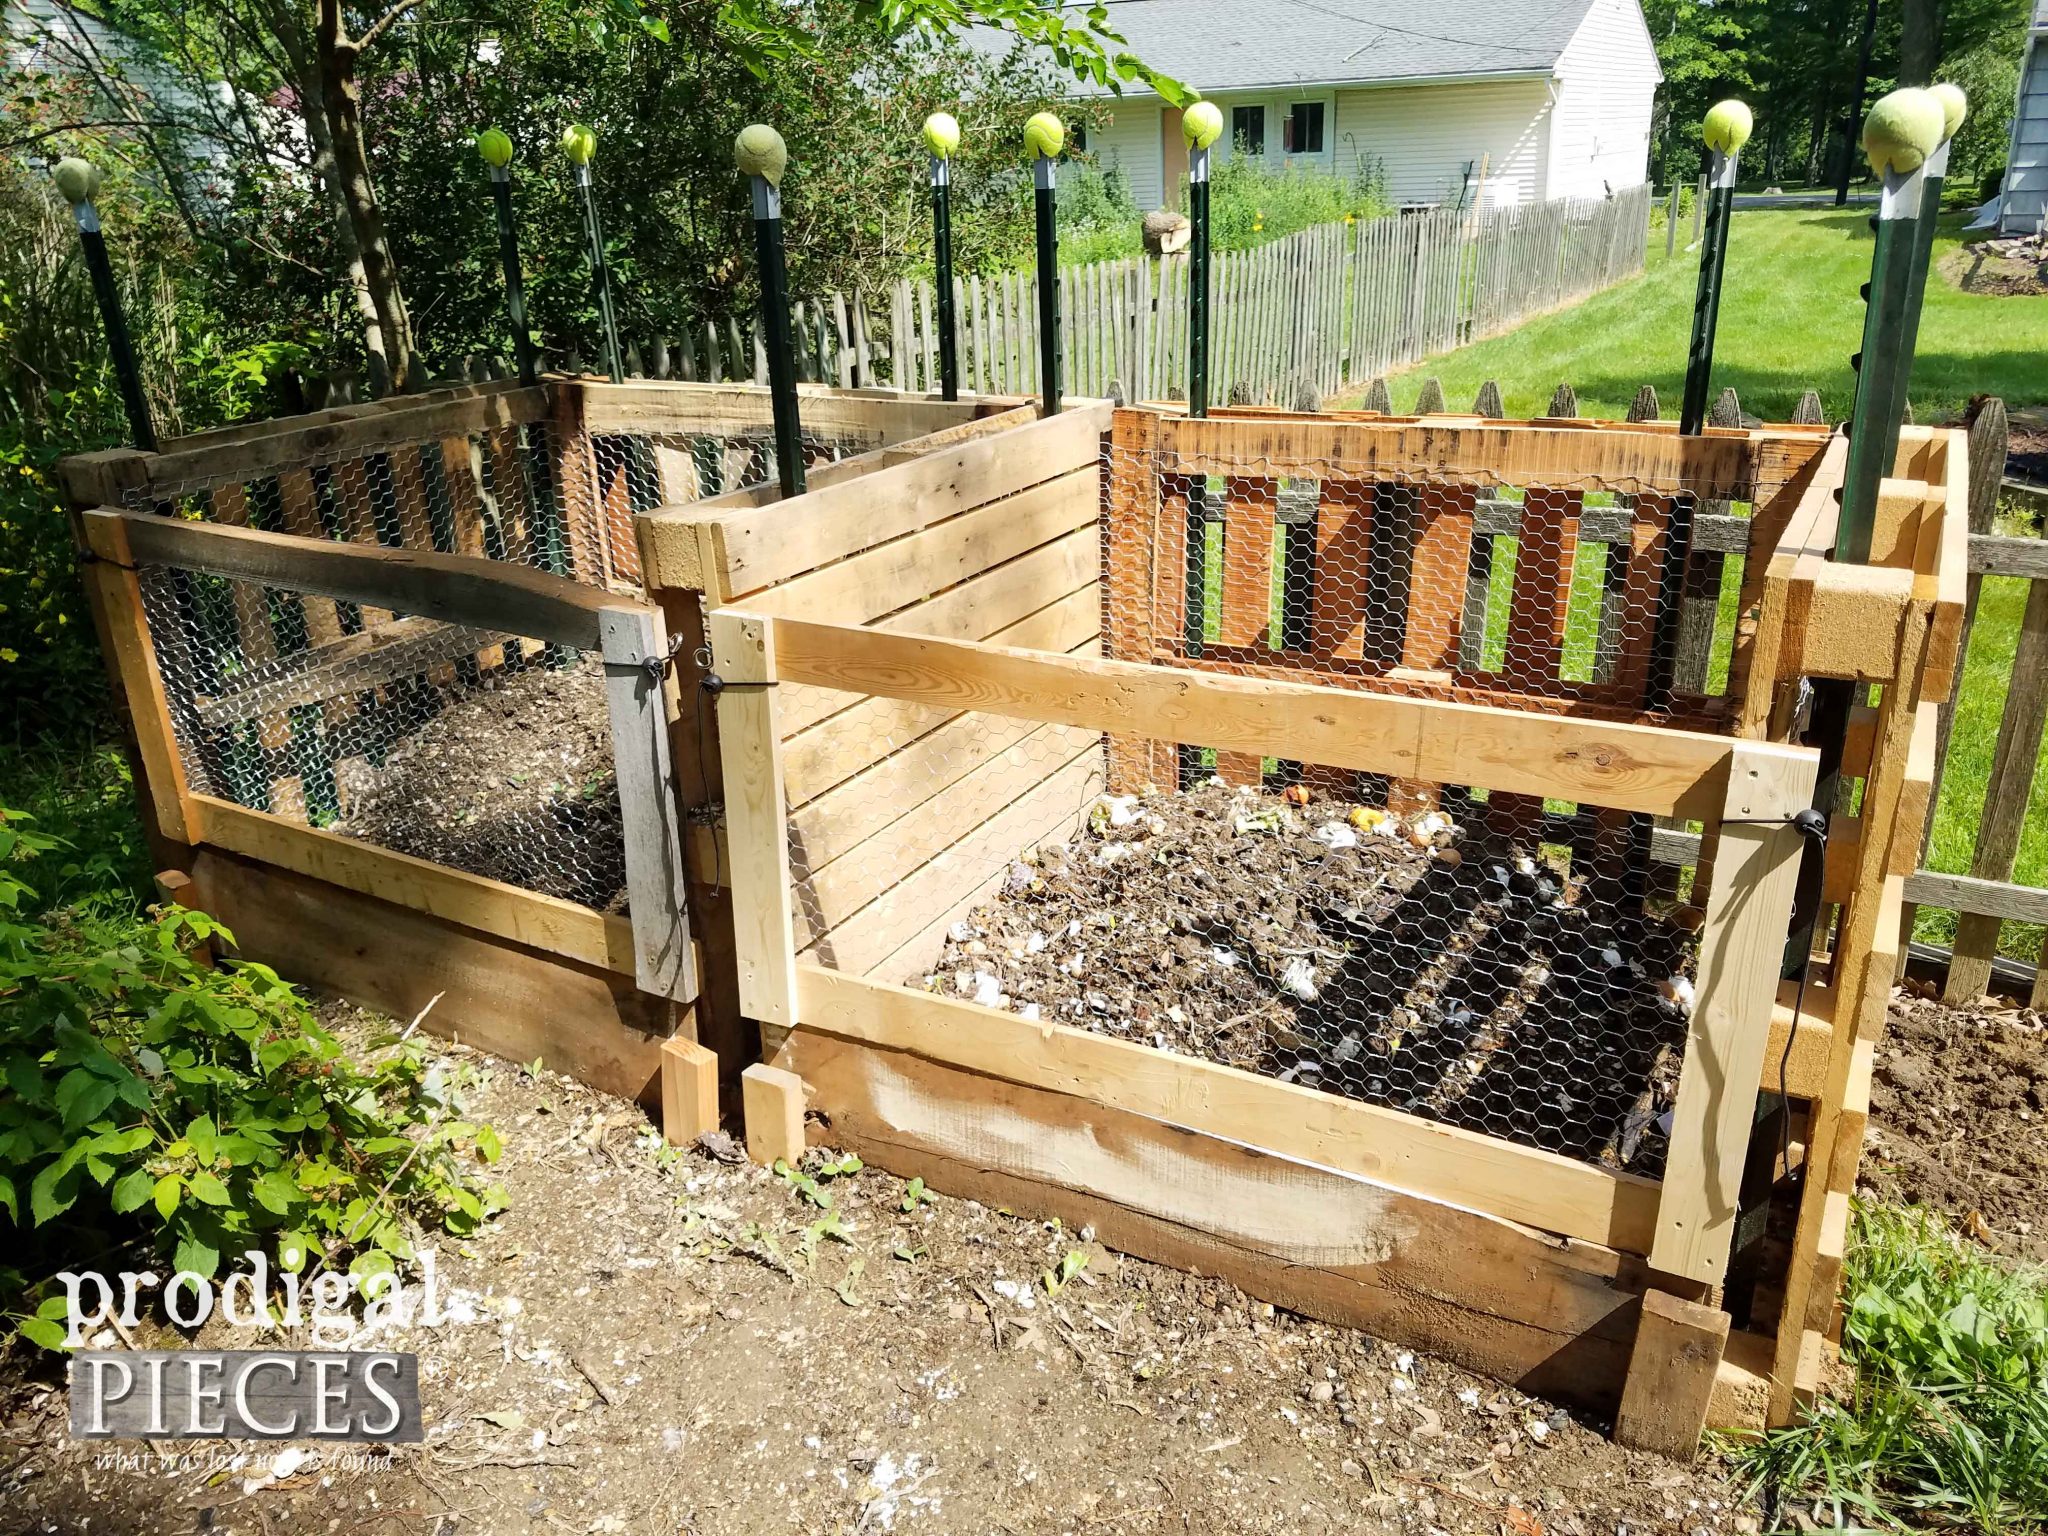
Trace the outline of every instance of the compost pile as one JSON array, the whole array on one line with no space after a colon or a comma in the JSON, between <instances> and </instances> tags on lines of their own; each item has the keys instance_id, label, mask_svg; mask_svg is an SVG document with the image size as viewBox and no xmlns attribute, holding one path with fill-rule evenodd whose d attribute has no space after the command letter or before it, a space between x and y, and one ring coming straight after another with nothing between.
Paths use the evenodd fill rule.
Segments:
<instances>
[{"instance_id":1,"label":"compost pile","mask_svg":"<svg viewBox=\"0 0 2048 1536\"><path fill-rule=\"evenodd\" d=\"M1215 782L1191 792L1101 799L1071 843L1042 845L1011 866L996 897L951 928L939 962L912 984L1310 1086L1652 1176L1661 1168L1692 991L1693 938L1684 916L1630 915L1627 904L1569 874L1566 851L1507 840L1434 811L1402 818L1352 801L1258 792Z\"/></svg>"},{"instance_id":2,"label":"compost pile","mask_svg":"<svg viewBox=\"0 0 2048 1536\"><path fill-rule=\"evenodd\" d=\"M537 657L518 669L498 669L468 688L449 682L431 690L439 710L388 749L380 765L359 757L337 766L342 817L331 830L394 850L604 910L623 910L625 881L622 825L602 664L593 654L553 667Z\"/></svg>"}]
</instances>

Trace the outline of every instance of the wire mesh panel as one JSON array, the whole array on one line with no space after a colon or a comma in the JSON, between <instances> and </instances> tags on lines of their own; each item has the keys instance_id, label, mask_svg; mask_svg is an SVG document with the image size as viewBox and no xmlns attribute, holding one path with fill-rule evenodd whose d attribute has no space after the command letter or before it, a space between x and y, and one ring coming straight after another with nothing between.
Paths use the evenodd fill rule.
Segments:
<instances>
[{"instance_id":1,"label":"wire mesh panel","mask_svg":"<svg viewBox=\"0 0 2048 1536\"><path fill-rule=\"evenodd\" d=\"M137 579L189 788L253 809L605 911L625 911L626 877L619 791L602 661L591 652L180 567L145 564Z\"/></svg>"},{"instance_id":2,"label":"wire mesh panel","mask_svg":"<svg viewBox=\"0 0 2048 1536\"><path fill-rule=\"evenodd\" d=\"M1122 743L1137 756L1177 762L1192 749L1200 772L1186 789L1168 777L1126 794L1104 792L1111 758L1100 733L1016 716L792 687L782 702L808 723L784 741L798 950L814 962L1246 1069L1634 1173L1660 1173L1692 999L1698 913L1662 880L1644 818L1595 806L1388 779L1320 764L1287 764L1162 742Z\"/></svg>"},{"instance_id":3,"label":"wire mesh panel","mask_svg":"<svg viewBox=\"0 0 2048 1536\"><path fill-rule=\"evenodd\" d=\"M746 488L776 478L772 428L693 427L686 398L676 405L674 429L586 434L573 423L540 420L355 448L313 449L303 434L269 454L254 448L206 458L192 474L158 477L127 495L135 510L163 510L215 522L301 536L477 556L518 563L597 587L630 591L642 581L633 517L640 511ZM880 433L805 434L806 463L818 466L880 444Z\"/></svg>"},{"instance_id":4,"label":"wire mesh panel","mask_svg":"<svg viewBox=\"0 0 2048 1536\"><path fill-rule=\"evenodd\" d=\"M1114 656L1254 675L1314 675L1340 686L1355 682L1422 695L1598 715L1704 718L1727 685L1749 528L1749 503L1706 497L1682 483L1617 487L1589 478L1511 483L1487 469L1413 471L1292 458L1282 474L1262 459L1182 469L1141 449L1113 445L1104 462L1107 481L1143 487L1143 495L1111 498L1104 535L1109 557L1106 621Z\"/></svg>"}]
</instances>

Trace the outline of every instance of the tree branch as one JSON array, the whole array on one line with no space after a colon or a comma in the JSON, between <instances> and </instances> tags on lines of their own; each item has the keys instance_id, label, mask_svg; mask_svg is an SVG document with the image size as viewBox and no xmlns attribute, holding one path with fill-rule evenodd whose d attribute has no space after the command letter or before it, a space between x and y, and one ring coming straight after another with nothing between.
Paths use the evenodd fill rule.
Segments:
<instances>
[{"instance_id":1,"label":"tree branch","mask_svg":"<svg viewBox=\"0 0 2048 1536\"><path fill-rule=\"evenodd\" d=\"M173 129L179 126L176 122L166 119L149 119L134 117L123 117L69 122L14 139L0 140L0 152L16 150L68 132L100 128L153 128Z\"/></svg>"},{"instance_id":2,"label":"tree branch","mask_svg":"<svg viewBox=\"0 0 2048 1536\"><path fill-rule=\"evenodd\" d=\"M392 26L420 4L422 0L399 0L388 9L364 32L355 40L357 52L365 52Z\"/></svg>"}]
</instances>

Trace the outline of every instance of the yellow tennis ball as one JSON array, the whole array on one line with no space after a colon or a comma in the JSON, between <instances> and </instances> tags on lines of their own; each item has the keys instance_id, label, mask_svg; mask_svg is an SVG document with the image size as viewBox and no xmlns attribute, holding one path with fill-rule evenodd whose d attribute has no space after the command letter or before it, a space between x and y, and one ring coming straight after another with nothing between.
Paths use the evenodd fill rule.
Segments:
<instances>
[{"instance_id":1,"label":"yellow tennis ball","mask_svg":"<svg viewBox=\"0 0 2048 1536\"><path fill-rule=\"evenodd\" d=\"M1223 131L1223 119L1220 110L1212 101L1197 101L1184 110L1182 124L1184 136L1190 147L1208 149L1219 139Z\"/></svg>"},{"instance_id":2,"label":"yellow tennis ball","mask_svg":"<svg viewBox=\"0 0 2048 1536\"><path fill-rule=\"evenodd\" d=\"M1882 174L1907 174L1919 168L1940 142L1946 115L1939 100L1923 89L1907 87L1889 93L1874 105L1864 124L1862 144L1873 167Z\"/></svg>"},{"instance_id":3,"label":"yellow tennis ball","mask_svg":"<svg viewBox=\"0 0 2048 1536\"><path fill-rule=\"evenodd\" d=\"M931 153L940 160L948 160L957 152L961 139L960 125L952 115L944 112L934 112L925 119L922 130L924 139Z\"/></svg>"},{"instance_id":4,"label":"yellow tennis ball","mask_svg":"<svg viewBox=\"0 0 2048 1536\"><path fill-rule=\"evenodd\" d=\"M774 127L757 123L744 127L736 137L734 146L735 164L743 175L764 177L771 185L779 185L786 167L788 156L784 140Z\"/></svg>"},{"instance_id":5,"label":"yellow tennis ball","mask_svg":"<svg viewBox=\"0 0 2048 1536\"><path fill-rule=\"evenodd\" d=\"M492 127L478 133L475 141L479 154L486 164L494 169L502 170L508 166L514 157L515 147L509 136L500 129Z\"/></svg>"},{"instance_id":6,"label":"yellow tennis ball","mask_svg":"<svg viewBox=\"0 0 2048 1536\"><path fill-rule=\"evenodd\" d=\"M1939 82L1927 88L1929 94L1939 102L1943 110L1944 122L1943 136L1944 140L1953 138L1966 118L1968 106L1967 96L1962 88L1950 82Z\"/></svg>"},{"instance_id":7,"label":"yellow tennis ball","mask_svg":"<svg viewBox=\"0 0 2048 1536\"><path fill-rule=\"evenodd\" d=\"M1025 144L1034 154L1050 158L1059 155L1064 142L1065 131L1061 120L1052 112L1040 112L1032 116L1025 125Z\"/></svg>"},{"instance_id":8,"label":"yellow tennis ball","mask_svg":"<svg viewBox=\"0 0 2048 1536\"><path fill-rule=\"evenodd\" d=\"M100 186L100 173L94 163L78 157L67 157L60 160L52 170L52 177L61 195L70 203L74 205L90 201L96 196Z\"/></svg>"},{"instance_id":9,"label":"yellow tennis ball","mask_svg":"<svg viewBox=\"0 0 2048 1536\"><path fill-rule=\"evenodd\" d=\"M589 165L594 157L597 141L594 130L585 124L571 123L563 131L561 142L563 153L572 164L583 166Z\"/></svg>"},{"instance_id":10,"label":"yellow tennis ball","mask_svg":"<svg viewBox=\"0 0 2048 1536\"><path fill-rule=\"evenodd\" d=\"M1718 103L1707 113L1703 125L1703 138L1708 148L1725 155L1737 155L1752 136L1754 123L1752 110L1740 100L1731 98Z\"/></svg>"}]
</instances>

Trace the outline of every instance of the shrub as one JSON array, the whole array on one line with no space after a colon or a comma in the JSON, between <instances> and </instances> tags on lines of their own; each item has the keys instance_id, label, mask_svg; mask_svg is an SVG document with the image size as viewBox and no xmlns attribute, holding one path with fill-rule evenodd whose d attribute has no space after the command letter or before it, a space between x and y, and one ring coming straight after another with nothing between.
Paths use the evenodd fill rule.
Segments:
<instances>
[{"instance_id":1,"label":"shrub","mask_svg":"<svg viewBox=\"0 0 2048 1536\"><path fill-rule=\"evenodd\" d=\"M1822 1402L1808 1422L1737 1444L1736 1452L1755 1483L1799 1499L1817 1498L1856 1514L1853 1523L1958 1525L1989 1532L2036 1529L2048 1508L2048 1273L2004 1264L1953 1234L1939 1219L1921 1210L1871 1204L1859 1207L1846 1269L1845 1359L1857 1370L1854 1390L1843 1400Z\"/></svg>"},{"instance_id":2,"label":"shrub","mask_svg":"<svg viewBox=\"0 0 2048 1536\"><path fill-rule=\"evenodd\" d=\"M413 1255L408 1220L430 1221L457 1235L472 1230L503 1202L501 1192L478 1184L478 1164L495 1162L501 1148L492 1128L460 1120L456 1082L423 1048L405 1039L377 1039L364 1060L352 1060L289 986L261 964L208 965L197 947L225 931L205 915L180 909L64 908L33 918L35 866L61 847L19 814L0 809L0 1137L0 1212L17 1231L10 1258L33 1268L0 1271L0 1301L30 1340L55 1348L63 1333L49 1315L32 1315L36 1279L139 1233L179 1268L211 1277L224 1256L262 1248L288 1273L310 1263L346 1266L360 1280L391 1272Z\"/></svg>"}]
</instances>

